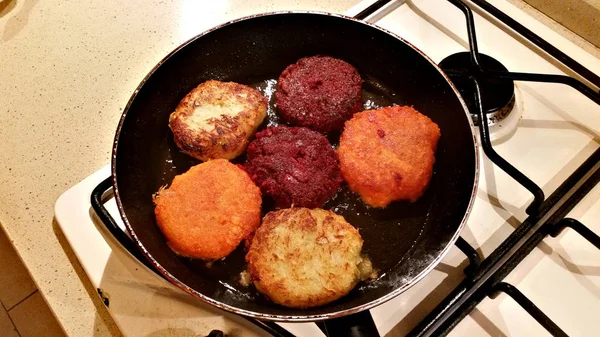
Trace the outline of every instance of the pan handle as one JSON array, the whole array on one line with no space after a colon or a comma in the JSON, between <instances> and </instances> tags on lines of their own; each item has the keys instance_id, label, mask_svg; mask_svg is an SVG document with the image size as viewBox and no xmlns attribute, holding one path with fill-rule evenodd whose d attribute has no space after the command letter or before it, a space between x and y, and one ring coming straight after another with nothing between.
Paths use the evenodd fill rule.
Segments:
<instances>
[{"instance_id":1,"label":"pan handle","mask_svg":"<svg viewBox=\"0 0 600 337\"><path fill-rule=\"evenodd\" d=\"M151 270L156 271L147 259L140 251L128 235L121 229L108 211L104 206L103 197L108 190L112 189L112 179L109 177L95 187L91 194L91 203L92 207L106 228L121 245L131 254ZM162 274L158 273L157 274L162 276Z\"/></svg>"},{"instance_id":2,"label":"pan handle","mask_svg":"<svg viewBox=\"0 0 600 337\"><path fill-rule=\"evenodd\" d=\"M361 20L363 20L390 2L392 1L390 0L378 0L362 11L353 17L356 19Z\"/></svg>"},{"instance_id":3,"label":"pan handle","mask_svg":"<svg viewBox=\"0 0 600 337\"><path fill-rule=\"evenodd\" d=\"M340 336L345 337L354 337L373 336L377 337L380 336L371 314L369 310L366 310L346 316L330 319L317 324L327 336L334 337Z\"/></svg>"}]
</instances>

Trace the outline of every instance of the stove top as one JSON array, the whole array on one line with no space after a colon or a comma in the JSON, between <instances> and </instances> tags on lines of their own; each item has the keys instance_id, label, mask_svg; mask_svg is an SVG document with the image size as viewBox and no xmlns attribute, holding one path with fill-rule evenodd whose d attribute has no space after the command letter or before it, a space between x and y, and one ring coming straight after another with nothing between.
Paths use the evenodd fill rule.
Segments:
<instances>
[{"instance_id":1,"label":"stove top","mask_svg":"<svg viewBox=\"0 0 600 337\"><path fill-rule=\"evenodd\" d=\"M465 83L464 97L471 95L470 110L484 124L478 136L481 147L479 187L472 213L457 245L429 275L406 292L370 311L379 334L393 336L419 336L448 334L457 336L538 335L548 334L591 335L600 328L595 316L600 310L599 238L593 232L600 233L600 172L600 97L598 93L600 61L503 0L466 2L468 7L455 0L415 0L411 1L377 1L378 9L366 19L401 36L444 67L453 81ZM56 218L84 268L124 335L137 336L164 331L179 335L205 335L214 328L235 335L235 331L244 331L243 335L262 335L266 330L275 335L319 336L324 326L311 323L288 323L260 325L216 309L187 295L153 273L120 245L97 217L90 204L90 195L97 186L98 196L110 188L109 170L106 166L66 192L57 201ZM482 66L466 73L452 57L462 52L468 62L479 57ZM114 201L107 192L102 202L114 219L120 219ZM354 16L372 4L372 0L363 2L347 13ZM499 99L493 104L485 103L491 95ZM474 50L493 58L497 63L477 54Z\"/></svg>"}]
</instances>

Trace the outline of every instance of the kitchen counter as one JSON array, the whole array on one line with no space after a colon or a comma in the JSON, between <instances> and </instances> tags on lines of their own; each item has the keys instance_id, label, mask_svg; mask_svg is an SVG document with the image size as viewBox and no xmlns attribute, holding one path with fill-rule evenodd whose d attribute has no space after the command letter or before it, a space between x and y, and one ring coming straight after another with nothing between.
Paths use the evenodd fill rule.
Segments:
<instances>
[{"instance_id":1,"label":"kitchen counter","mask_svg":"<svg viewBox=\"0 0 600 337\"><path fill-rule=\"evenodd\" d=\"M596 46L600 46L600 35L598 31L600 24L600 0L564 0L558 1L536 0L524 0L530 5L542 12L559 23L563 25L592 43Z\"/></svg>"},{"instance_id":2,"label":"kitchen counter","mask_svg":"<svg viewBox=\"0 0 600 337\"><path fill-rule=\"evenodd\" d=\"M284 9L314 9L343 13L359 0L305 1L229 1L211 0L149 1L142 4L88 1L52 3L33 0L5 0L0 2L0 132L1 155L0 166L0 221L45 298L68 334L74 336L102 336L119 335L118 330L87 278L53 217L53 204L62 192L109 162L115 129L122 110L139 82L160 59L178 45L204 30L231 19L255 13ZM592 45L570 33L538 13L536 17L594 54L600 54ZM519 1L511 0L530 13L535 13L531 8Z\"/></svg>"}]
</instances>

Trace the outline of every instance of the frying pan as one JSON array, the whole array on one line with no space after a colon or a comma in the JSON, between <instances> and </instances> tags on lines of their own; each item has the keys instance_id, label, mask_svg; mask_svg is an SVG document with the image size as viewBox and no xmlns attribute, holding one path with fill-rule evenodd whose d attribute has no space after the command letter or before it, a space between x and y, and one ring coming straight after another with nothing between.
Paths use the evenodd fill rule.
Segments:
<instances>
[{"instance_id":1,"label":"frying pan","mask_svg":"<svg viewBox=\"0 0 600 337\"><path fill-rule=\"evenodd\" d=\"M232 21L193 38L165 57L142 81L123 113L115 137L112 162L113 187L118 208L127 229L135 244L155 269L171 282L190 294L221 309L263 320L286 321L315 321L348 315L369 309L400 294L425 276L443 257L457 239L473 203L478 174L478 157L472 122L464 102L448 78L426 55L399 37L378 27L349 17L318 12L279 12L259 15ZM384 209L367 208L345 186L323 208L334 210L359 229L364 241L363 252L369 256L380 275L376 281L359 285L350 294L328 305L301 310L276 305L257 293L253 288L239 285L239 273L244 270L244 250L241 246L229 256L208 266L205 262L179 257L170 250L155 221L152 194L199 162L181 152L174 143L168 125L169 116L183 96L200 83L210 79L239 82L257 88L270 97L268 117L263 126L279 123L272 95L278 76L285 67L303 56L328 55L345 60L356 67L364 80L363 99L367 106L412 105L439 125L441 132L432 181L425 194L416 203L396 202ZM334 147L339 135L329 135Z\"/></svg>"}]
</instances>

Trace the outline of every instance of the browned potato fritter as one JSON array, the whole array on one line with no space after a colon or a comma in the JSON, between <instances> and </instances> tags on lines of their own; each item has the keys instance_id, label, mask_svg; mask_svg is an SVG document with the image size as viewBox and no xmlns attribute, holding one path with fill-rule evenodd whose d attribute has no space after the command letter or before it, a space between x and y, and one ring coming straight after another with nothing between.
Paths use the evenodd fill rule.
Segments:
<instances>
[{"instance_id":1,"label":"browned potato fritter","mask_svg":"<svg viewBox=\"0 0 600 337\"><path fill-rule=\"evenodd\" d=\"M193 258L213 260L223 258L232 252L242 240L250 236L260 224L261 200L260 190L243 170L224 159L216 159L194 166L185 173L175 177L170 187L159 190L154 199L156 219L159 227L167 239L172 250L180 255Z\"/></svg>"},{"instance_id":2,"label":"browned potato fritter","mask_svg":"<svg viewBox=\"0 0 600 337\"><path fill-rule=\"evenodd\" d=\"M440 129L433 121L413 108L406 106L396 106L356 113L351 120L347 121L340 139L338 153L342 173L351 190L358 193L366 204L375 207L386 207L391 201L402 200L416 201L424 193L431 179L437 146L440 135Z\"/></svg>"},{"instance_id":3,"label":"browned potato fritter","mask_svg":"<svg viewBox=\"0 0 600 337\"><path fill-rule=\"evenodd\" d=\"M343 217L332 212L321 209L291 208L268 213L264 218L261 226L256 232L246 257L250 278L258 290L276 303L293 308L305 308L323 305L333 301L349 293L361 278L358 265L362 260L360 255L363 241L357 230L345 221Z\"/></svg>"},{"instance_id":4,"label":"browned potato fritter","mask_svg":"<svg viewBox=\"0 0 600 337\"><path fill-rule=\"evenodd\" d=\"M170 117L169 124L174 136L174 140L178 147L191 156L204 161L217 158L232 159L241 154L246 148L250 138L256 131L266 116L267 106L267 100L259 91L238 83L209 80L199 85L184 97Z\"/></svg>"}]
</instances>

